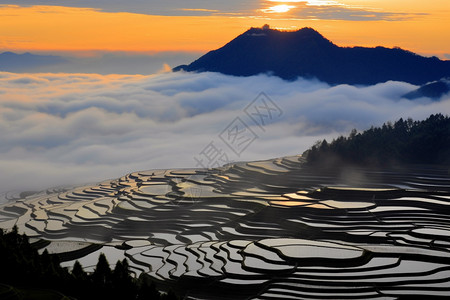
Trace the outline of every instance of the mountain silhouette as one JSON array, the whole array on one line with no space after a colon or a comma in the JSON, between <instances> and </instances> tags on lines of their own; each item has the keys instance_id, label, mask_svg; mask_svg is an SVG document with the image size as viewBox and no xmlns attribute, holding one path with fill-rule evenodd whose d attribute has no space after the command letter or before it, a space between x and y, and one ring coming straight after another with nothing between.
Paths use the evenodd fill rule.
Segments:
<instances>
[{"instance_id":1,"label":"mountain silhouette","mask_svg":"<svg viewBox=\"0 0 450 300\"><path fill-rule=\"evenodd\" d=\"M4 52L0 54L0 71L19 72L33 70L33 68L36 68L44 66L60 64L67 61L63 57L50 55L39 55L28 53L18 54L11 52Z\"/></svg>"},{"instance_id":2,"label":"mountain silhouette","mask_svg":"<svg viewBox=\"0 0 450 300\"><path fill-rule=\"evenodd\" d=\"M315 78L330 84L355 84L370 85L391 80L408 82L413 84L420 85L446 77L450 77L450 61L443 61L435 57L423 57L412 52L398 48L377 47L373 48L359 47L340 47L334 44L312 28L304 28L297 31L279 31L265 26L261 28L252 28L237 37L221 48L210 52L188 65L177 66L173 71L204 72L202 71L219 72L225 74L239 76L249 76L264 73L268 73L291 81L298 77Z\"/></svg>"},{"instance_id":3,"label":"mountain silhouette","mask_svg":"<svg viewBox=\"0 0 450 300\"><path fill-rule=\"evenodd\" d=\"M438 81L434 81L424 85L419 88L408 93L403 96L404 97L411 100L416 99L422 97L426 97L437 100L443 96L444 95L449 93L450 91L450 79L448 78L446 79L442 79Z\"/></svg>"}]
</instances>

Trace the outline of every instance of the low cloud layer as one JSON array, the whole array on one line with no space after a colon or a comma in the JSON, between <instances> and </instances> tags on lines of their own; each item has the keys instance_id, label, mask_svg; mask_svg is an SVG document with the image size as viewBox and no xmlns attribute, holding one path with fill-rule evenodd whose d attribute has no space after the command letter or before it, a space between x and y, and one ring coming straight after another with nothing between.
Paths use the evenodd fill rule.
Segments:
<instances>
[{"instance_id":1,"label":"low cloud layer","mask_svg":"<svg viewBox=\"0 0 450 300\"><path fill-rule=\"evenodd\" d=\"M111 52L91 51L87 53L83 52L66 53L62 52L48 52L44 54L29 53L15 54L10 52L0 53L0 71L20 73L80 73L111 74L137 74L148 75L157 73L163 70L165 66L170 67L174 67L183 64L188 61L193 61L205 53L193 52L159 52L155 53Z\"/></svg>"},{"instance_id":2,"label":"low cloud layer","mask_svg":"<svg viewBox=\"0 0 450 300\"><path fill-rule=\"evenodd\" d=\"M63 74L28 74L0 73L0 193L12 190L30 190L62 185L87 183L120 176L133 171L161 168L196 167L204 154L212 149L212 145L231 161L263 159L301 153L319 139L331 139L341 134L347 134L353 127L361 130L400 118L424 119L433 113L450 114L450 96L434 102L429 99L407 100L400 96L418 87L406 83L390 82L367 87L357 87L345 85L331 87L324 83L300 79L291 83L264 75L243 78L211 73L190 74L182 73L168 73L150 76ZM238 149L227 146L230 130L236 125L247 127L247 138L242 139ZM257 115L248 114L259 104L259 113L267 115L263 125ZM273 108L271 117L261 104L261 99Z\"/></svg>"}]
</instances>

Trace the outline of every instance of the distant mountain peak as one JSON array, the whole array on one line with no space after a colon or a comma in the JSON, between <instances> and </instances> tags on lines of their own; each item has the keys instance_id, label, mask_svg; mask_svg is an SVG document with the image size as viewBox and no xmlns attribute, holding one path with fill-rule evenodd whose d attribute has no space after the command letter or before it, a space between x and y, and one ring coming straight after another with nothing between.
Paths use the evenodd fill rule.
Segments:
<instances>
[{"instance_id":1,"label":"distant mountain peak","mask_svg":"<svg viewBox=\"0 0 450 300\"><path fill-rule=\"evenodd\" d=\"M263 25L265 26L259 27L252 27L243 34L247 33L256 32L266 32L289 33L295 33L310 34L314 34L320 36L322 36L319 32L314 29L310 27L304 27L300 29L294 30L283 30L275 29L271 28L268 24Z\"/></svg>"},{"instance_id":2,"label":"distant mountain peak","mask_svg":"<svg viewBox=\"0 0 450 300\"><path fill-rule=\"evenodd\" d=\"M310 27L306 27L293 31L281 31L277 29L271 29L267 24L262 27L253 27L238 37L259 36L266 36L270 37L275 40L277 39L286 39L284 40L291 39L301 41L306 41L310 40L323 41L332 44L332 42L327 39L317 31Z\"/></svg>"},{"instance_id":3,"label":"distant mountain peak","mask_svg":"<svg viewBox=\"0 0 450 300\"><path fill-rule=\"evenodd\" d=\"M431 82L424 85L415 90L412 91L402 96L408 99L413 100L418 98L425 97L437 100L450 92L450 78L443 78L443 79L436 81Z\"/></svg>"},{"instance_id":4,"label":"distant mountain peak","mask_svg":"<svg viewBox=\"0 0 450 300\"><path fill-rule=\"evenodd\" d=\"M64 63L68 60L60 56L48 55L38 55L27 52L20 54L15 53L11 52L4 52L0 54L0 71L17 72L28 71L44 66L55 65Z\"/></svg>"},{"instance_id":5,"label":"distant mountain peak","mask_svg":"<svg viewBox=\"0 0 450 300\"><path fill-rule=\"evenodd\" d=\"M190 64L176 67L173 71L204 72L202 71L218 72L229 75L242 76L250 76L265 73L269 73L287 80L293 80L299 77L316 78L330 84L356 84L369 85L391 80L407 82L420 85L446 77L450 77L450 61L442 61L436 58L427 58L399 48L392 49L379 46L374 48L356 47L339 47L312 28L305 27L295 31L282 31L265 26L257 28L252 27L219 49L211 51Z\"/></svg>"}]
</instances>

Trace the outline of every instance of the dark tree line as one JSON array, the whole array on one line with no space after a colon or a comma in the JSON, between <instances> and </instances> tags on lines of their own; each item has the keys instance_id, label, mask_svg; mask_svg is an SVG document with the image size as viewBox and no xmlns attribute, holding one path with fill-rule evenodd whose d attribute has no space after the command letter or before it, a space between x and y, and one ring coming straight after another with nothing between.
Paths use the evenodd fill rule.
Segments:
<instances>
[{"instance_id":1,"label":"dark tree line","mask_svg":"<svg viewBox=\"0 0 450 300\"><path fill-rule=\"evenodd\" d=\"M311 148L304 153L309 163L322 164L333 166L341 164L374 165L384 166L394 164L433 164L450 165L450 118L441 114L431 115L431 116L423 121L414 121L410 118L406 120L401 119L393 123L388 122L379 127L373 127L359 134L355 128L347 138L342 136L329 143L325 140L317 143Z\"/></svg>"},{"instance_id":2,"label":"dark tree line","mask_svg":"<svg viewBox=\"0 0 450 300\"><path fill-rule=\"evenodd\" d=\"M111 268L104 254L100 255L94 272L90 274L85 272L80 263L76 261L71 271L61 267L58 256L49 254L46 249L41 255L29 241L28 236L17 233L17 226L11 231L6 233L0 228L0 298L5 296L9 289L18 289L18 293L8 293L8 299L32 299L20 291L33 289L33 291L46 290L56 291L71 298L80 299L149 299L162 299L169 300L178 298L172 293L166 294L160 294L153 283L149 282L147 277L134 278L131 274L127 259L117 262L114 269ZM43 300L49 296L43 296Z\"/></svg>"}]
</instances>

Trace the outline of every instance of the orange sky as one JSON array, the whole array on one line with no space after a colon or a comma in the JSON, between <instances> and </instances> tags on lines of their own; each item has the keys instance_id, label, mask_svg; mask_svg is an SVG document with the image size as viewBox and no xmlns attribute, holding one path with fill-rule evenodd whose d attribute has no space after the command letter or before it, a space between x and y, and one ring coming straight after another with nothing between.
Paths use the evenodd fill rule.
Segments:
<instances>
[{"instance_id":1,"label":"orange sky","mask_svg":"<svg viewBox=\"0 0 450 300\"><path fill-rule=\"evenodd\" d=\"M251 15L239 15L215 14L203 16L172 16L154 15L120 12L106 12L98 9L50 6L24 6L6 5L0 6L0 51L10 50L19 52L30 51L92 51L96 50L149 52L170 51L198 51L205 52L220 47L252 26L261 26L266 23L274 27L292 29L308 26L314 28L336 44L343 46L351 45L372 46L382 45L390 47L397 46L426 55L437 55L444 58L450 51L450 6L447 1L394 1L380 0L358 1L354 0L340 1L337 6L335 1L288 1L268 0L261 2L261 6L256 8ZM363 16L368 20L335 19L333 17L321 18L321 9L326 7L330 2L337 11L341 8L359 9L362 2L369 13ZM382 19L369 20L374 13L393 12L400 14ZM312 14L318 12L317 17L310 15L306 18L301 18L302 10L314 8ZM272 7L271 13L264 11Z\"/></svg>"}]
</instances>

